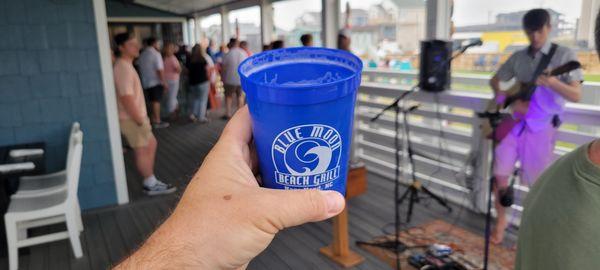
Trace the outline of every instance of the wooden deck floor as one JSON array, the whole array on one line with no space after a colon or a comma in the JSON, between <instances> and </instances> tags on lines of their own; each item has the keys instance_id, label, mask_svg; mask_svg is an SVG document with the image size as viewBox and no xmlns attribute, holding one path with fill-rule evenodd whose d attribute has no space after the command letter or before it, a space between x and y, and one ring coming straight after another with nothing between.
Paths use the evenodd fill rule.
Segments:
<instances>
[{"instance_id":1,"label":"wooden deck floor","mask_svg":"<svg viewBox=\"0 0 600 270\"><path fill-rule=\"evenodd\" d=\"M140 178L133 170L130 153L125 153L130 195L133 202L127 205L87 211L83 214L85 230L81 237L84 250L84 258L74 260L68 241L59 241L51 244L35 246L24 250L19 258L21 269L106 269L119 261L142 243L145 238L163 221L177 202L180 193L160 197L148 198L141 193ZM156 167L158 177L176 184L182 190L218 137L224 125L224 121L216 120L207 125L174 125L166 129L155 131L159 144ZM319 248L328 244L331 239L331 221L325 221L305 225L289 229L279 234L267 249L250 263L249 269L342 269L318 253ZM369 172L368 179L368 193L349 201L349 228L353 249L366 257L366 262L352 269L390 269L387 265L353 245L355 240L367 240L382 233L382 228L393 219L393 183ZM484 224L483 217L466 210L457 209L450 215L434 205L427 207L419 204L413 217L413 225L440 218L474 232L481 234ZM4 246L0 252L0 270L7 267L6 252ZM56 229L61 226L39 229L45 231Z\"/></svg>"}]
</instances>

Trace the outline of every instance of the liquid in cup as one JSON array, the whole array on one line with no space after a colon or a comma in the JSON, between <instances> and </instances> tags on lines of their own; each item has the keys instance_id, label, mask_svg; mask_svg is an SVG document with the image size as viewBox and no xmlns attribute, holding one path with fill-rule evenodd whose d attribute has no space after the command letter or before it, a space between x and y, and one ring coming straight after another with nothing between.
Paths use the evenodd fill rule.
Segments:
<instances>
[{"instance_id":1,"label":"liquid in cup","mask_svg":"<svg viewBox=\"0 0 600 270\"><path fill-rule=\"evenodd\" d=\"M246 94L251 117L254 141L256 146L263 185L268 188L283 189L312 189L335 190L345 195L352 134L353 119L357 91L361 81L362 62L357 56L344 51L324 48L300 47L268 51L254 55L242 62L238 69L243 90Z\"/></svg>"}]
</instances>

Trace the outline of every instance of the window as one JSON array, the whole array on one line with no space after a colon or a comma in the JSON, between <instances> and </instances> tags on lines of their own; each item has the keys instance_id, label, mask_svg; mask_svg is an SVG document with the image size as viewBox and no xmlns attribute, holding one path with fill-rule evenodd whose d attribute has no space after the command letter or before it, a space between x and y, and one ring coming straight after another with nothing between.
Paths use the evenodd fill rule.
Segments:
<instances>
[{"instance_id":1,"label":"window","mask_svg":"<svg viewBox=\"0 0 600 270\"><path fill-rule=\"evenodd\" d=\"M495 0L480 1L476 0L455 0L453 18L456 28L452 39L460 41L472 39L479 39L483 40L483 45L469 50L462 58L453 63L453 72L492 74L508 57L513 52L528 46L528 40L522 29L522 17L529 10L535 8L543 8L548 10L551 16L552 31L550 37L553 42L569 47L577 51L579 60L585 67L586 81L600 81L600 71L596 54L593 49L593 33L594 21L599 5L598 1L576 0L569 1L553 0L540 1L534 0L509 1Z\"/></svg>"},{"instance_id":2,"label":"window","mask_svg":"<svg viewBox=\"0 0 600 270\"><path fill-rule=\"evenodd\" d=\"M220 14L214 14L209 16L201 18L200 23L201 30L207 38L211 40L217 44L222 44L223 42L221 39L221 18Z\"/></svg>"},{"instance_id":3,"label":"window","mask_svg":"<svg viewBox=\"0 0 600 270\"><path fill-rule=\"evenodd\" d=\"M304 34L311 34L313 38L313 46L322 46L321 35L321 0L289 0L287 1L281 1L273 3L274 15L274 23L275 29L274 33L275 39L283 40L286 47L290 47L301 46L300 37Z\"/></svg>"},{"instance_id":4,"label":"window","mask_svg":"<svg viewBox=\"0 0 600 270\"><path fill-rule=\"evenodd\" d=\"M249 50L253 52L260 52L262 49L261 35L260 20L260 6L254 6L246 8L231 11L229 14L230 28L230 32L232 36L237 36L240 41L247 41Z\"/></svg>"},{"instance_id":5,"label":"window","mask_svg":"<svg viewBox=\"0 0 600 270\"><path fill-rule=\"evenodd\" d=\"M371 68L389 68L399 70L412 70L416 68L418 61L419 42L425 38L426 14L425 0L407 0L403 1L383 0L341 0L342 23L343 27L349 28L351 37L351 48L353 52L367 61L367 66Z\"/></svg>"}]
</instances>

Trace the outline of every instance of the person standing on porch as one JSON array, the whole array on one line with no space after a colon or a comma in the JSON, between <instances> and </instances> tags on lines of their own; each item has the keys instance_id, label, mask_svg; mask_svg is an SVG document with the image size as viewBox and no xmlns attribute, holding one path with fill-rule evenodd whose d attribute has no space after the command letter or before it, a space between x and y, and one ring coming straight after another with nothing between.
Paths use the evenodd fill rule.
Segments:
<instances>
[{"instance_id":1,"label":"person standing on porch","mask_svg":"<svg viewBox=\"0 0 600 270\"><path fill-rule=\"evenodd\" d=\"M115 52L116 60L113 67L113 73L117 98L118 112L121 132L129 144L134 150L135 164L138 171L144 179L143 186L144 192L150 196L175 192L176 188L157 179L154 174L154 165L157 146L157 142L152 133L149 119L147 115L146 107L141 82L133 65L133 61L139 54L139 46L137 40L128 33L122 33L115 36L114 40L116 45Z\"/></svg>"},{"instance_id":2,"label":"person standing on porch","mask_svg":"<svg viewBox=\"0 0 600 270\"><path fill-rule=\"evenodd\" d=\"M236 38L232 38L229 44L231 47L228 53L224 55L222 66L222 78L224 83L226 107L226 112L222 119L230 119L234 112L233 105L234 98L238 101L237 108L240 108L244 106L244 96L241 90L241 84L239 75L237 70L242 61L248 57L245 51L239 47L239 42Z\"/></svg>"},{"instance_id":3,"label":"person standing on porch","mask_svg":"<svg viewBox=\"0 0 600 270\"><path fill-rule=\"evenodd\" d=\"M207 69L209 77L209 85L210 85L208 97L208 107L209 111L206 113L209 114L212 110L212 112L217 111L220 107L220 103L217 97L217 90L216 86L217 80L217 66L216 66L212 56L209 54L210 42L206 46L206 39L200 45L207 48L204 57L207 63Z\"/></svg>"},{"instance_id":4,"label":"person standing on porch","mask_svg":"<svg viewBox=\"0 0 600 270\"><path fill-rule=\"evenodd\" d=\"M544 75L539 75L535 80L537 87L530 101L517 100L512 106L513 118L518 121L506 137L501 140L494 151L496 161L494 165L495 189L495 205L498 216L491 240L495 244L501 243L508 223L505 214L505 209L500 203L499 198L507 189L509 179L515 169L516 161L520 160L521 166L520 175L522 183L532 186L539 176L552 163L557 131L566 101L577 102L581 99L581 84L583 76L580 68L569 73L556 77L551 77ZM549 57L548 69L554 68L573 60L577 60L575 53L568 48L551 43L549 36L552 29L549 12L543 9L532 9L523 16L523 28L531 44L526 48L516 52L502 65L490 81L490 85L494 91L495 99L498 104L503 104L506 97L500 89L499 82L516 78L518 82L529 82L534 75L535 71L543 58Z\"/></svg>"},{"instance_id":5,"label":"person standing on porch","mask_svg":"<svg viewBox=\"0 0 600 270\"><path fill-rule=\"evenodd\" d=\"M240 45L240 48L244 50L246 53L248 57L252 56L252 52L249 48L248 46L248 42L246 41L241 41L239 47Z\"/></svg>"},{"instance_id":6,"label":"person standing on porch","mask_svg":"<svg viewBox=\"0 0 600 270\"><path fill-rule=\"evenodd\" d=\"M191 108L189 117L192 122L208 123L208 119L206 116L208 96L210 86L209 81L210 73L209 75L208 64L205 55L205 50L201 45L197 44L192 49L192 54L188 66L189 88L189 93L191 97Z\"/></svg>"},{"instance_id":7,"label":"person standing on porch","mask_svg":"<svg viewBox=\"0 0 600 270\"><path fill-rule=\"evenodd\" d=\"M168 87L164 74L164 66L163 59L159 51L159 44L157 38L151 37L146 39L145 43L146 47L142 52L137 61L141 78L142 86L151 104L151 116L152 126L155 128L164 128L169 126L169 124L161 121L160 112L163 94L167 91Z\"/></svg>"},{"instance_id":8,"label":"person standing on porch","mask_svg":"<svg viewBox=\"0 0 600 270\"><path fill-rule=\"evenodd\" d=\"M346 51L351 52L351 34L349 29L347 28L343 28L345 29L340 30L338 34L337 43L337 47L338 49Z\"/></svg>"},{"instance_id":9,"label":"person standing on porch","mask_svg":"<svg viewBox=\"0 0 600 270\"><path fill-rule=\"evenodd\" d=\"M179 106L177 98L179 90L180 80L180 74L182 70L179 61L175 55L175 52L177 52L177 46L173 43L169 42L164 46L163 50L164 72L167 83L168 88L167 93L167 109L171 119L176 119L179 110Z\"/></svg>"},{"instance_id":10,"label":"person standing on porch","mask_svg":"<svg viewBox=\"0 0 600 270\"><path fill-rule=\"evenodd\" d=\"M300 38L300 40L302 44L302 46L306 46L310 47L313 46L313 38L312 34L303 34Z\"/></svg>"}]
</instances>

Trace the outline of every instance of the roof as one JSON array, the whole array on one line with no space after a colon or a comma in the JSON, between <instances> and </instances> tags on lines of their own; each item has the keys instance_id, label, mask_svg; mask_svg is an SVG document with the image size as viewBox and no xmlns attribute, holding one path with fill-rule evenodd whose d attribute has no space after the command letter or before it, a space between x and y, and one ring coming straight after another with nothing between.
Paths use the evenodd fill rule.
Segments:
<instances>
[{"instance_id":1,"label":"roof","mask_svg":"<svg viewBox=\"0 0 600 270\"><path fill-rule=\"evenodd\" d=\"M143 5L127 1L117 0L106 0L106 7L107 17L111 18L112 17L150 17L173 18L180 18L185 16L177 13L166 11Z\"/></svg>"},{"instance_id":2,"label":"roof","mask_svg":"<svg viewBox=\"0 0 600 270\"><path fill-rule=\"evenodd\" d=\"M425 5L425 1L423 0L391 0L392 4L393 3L400 8L409 8L424 7Z\"/></svg>"},{"instance_id":3,"label":"roof","mask_svg":"<svg viewBox=\"0 0 600 270\"><path fill-rule=\"evenodd\" d=\"M472 25L456 27L456 32L486 32L509 31L518 31L522 30L522 24L521 20L524 15L528 10L521 10L519 11L502 13L496 14L496 20L493 24L488 24ZM558 24L562 15L563 14L552 9L547 9L550 14L553 26L554 25Z\"/></svg>"}]
</instances>

